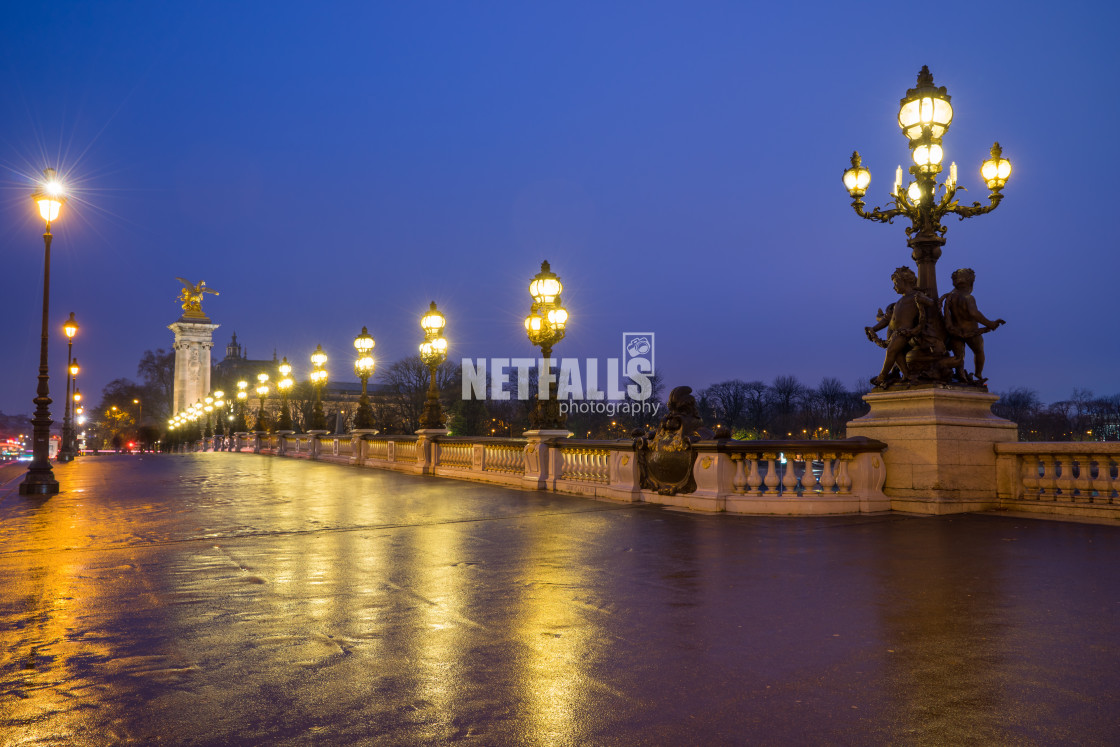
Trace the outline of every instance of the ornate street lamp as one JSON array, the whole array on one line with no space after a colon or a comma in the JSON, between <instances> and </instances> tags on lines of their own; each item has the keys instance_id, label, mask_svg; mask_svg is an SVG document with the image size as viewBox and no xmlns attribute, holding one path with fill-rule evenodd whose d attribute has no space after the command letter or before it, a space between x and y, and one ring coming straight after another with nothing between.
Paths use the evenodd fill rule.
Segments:
<instances>
[{"instance_id":1,"label":"ornate street lamp","mask_svg":"<svg viewBox=\"0 0 1120 747\"><path fill-rule=\"evenodd\" d=\"M256 389L259 399L259 405L255 427L255 431L268 431L270 425L265 407L265 398L269 392L269 375L263 372L258 374L257 379L259 383Z\"/></svg>"},{"instance_id":2,"label":"ornate street lamp","mask_svg":"<svg viewBox=\"0 0 1120 747\"><path fill-rule=\"evenodd\" d=\"M444 429L444 423L437 385L437 369L447 357L447 340L441 335L446 323L445 317L438 311L436 303L432 300L429 311L422 317L420 324L425 334L425 340L420 346L420 356L423 363L428 367L430 375L430 383L427 395L427 400L421 426L424 429Z\"/></svg>"},{"instance_id":3,"label":"ornate street lamp","mask_svg":"<svg viewBox=\"0 0 1120 747\"><path fill-rule=\"evenodd\" d=\"M33 401L36 407L33 419L33 458L25 478L20 484L19 493L26 495L52 495L58 493L59 485L53 474L49 459L49 446L51 419L49 407L52 401L49 396L48 337L51 225L57 219L66 200L62 183L58 180L54 169L48 168L44 170L45 181L32 196L45 223L44 242L44 274L41 340L37 395Z\"/></svg>"},{"instance_id":4,"label":"ornate street lamp","mask_svg":"<svg viewBox=\"0 0 1120 747\"><path fill-rule=\"evenodd\" d=\"M314 368L310 375L310 379L315 391L315 398L309 430L326 430L326 423L321 401L321 390L327 379L327 373L323 366L329 360L319 344L310 358Z\"/></svg>"},{"instance_id":5,"label":"ornate street lamp","mask_svg":"<svg viewBox=\"0 0 1120 747\"><path fill-rule=\"evenodd\" d=\"M243 432L247 431L246 405L249 396L248 389L249 383L244 380L239 380L236 385L238 390L236 395L238 402L238 419L235 425L238 432Z\"/></svg>"},{"instance_id":6,"label":"ornate street lamp","mask_svg":"<svg viewBox=\"0 0 1120 747\"><path fill-rule=\"evenodd\" d=\"M61 462L69 462L74 458L73 447L73 433L70 404L70 395L73 376L77 375L77 363L72 357L72 347L73 339L79 330L79 326L76 321L74 312L70 312L69 319L63 324L63 330L68 342L67 349L68 356L65 406L60 450L57 459Z\"/></svg>"},{"instance_id":7,"label":"ornate street lamp","mask_svg":"<svg viewBox=\"0 0 1120 747\"><path fill-rule=\"evenodd\" d=\"M224 397L225 393L221 390L214 390L212 394L214 400L213 405L215 416L215 422L214 435L224 437L226 432L227 425L223 417L227 403Z\"/></svg>"},{"instance_id":8,"label":"ornate street lamp","mask_svg":"<svg viewBox=\"0 0 1120 747\"><path fill-rule=\"evenodd\" d=\"M990 212L998 206L1011 169L1010 162L1004 159L998 143L992 146L990 159L982 165L981 174L990 192L988 206L975 201L971 206L962 205L955 199L958 188L956 163L950 165L948 177L938 184L937 175L943 171L944 152L942 140L953 119L953 110L945 87L936 87L927 66L917 76L917 84L901 99L898 122L908 141L912 162L909 172L913 180L904 189L902 168L898 167L887 207L866 211L863 198L870 182L870 171L863 166L858 152L853 153L850 167L843 174L844 185L852 198L853 209L861 218L887 223L900 216L910 219L911 226L906 227L907 242L917 267L915 303L922 306L924 324L919 330L915 311L915 326L900 322L891 326L891 332L905 326L906 335L894 335L885 343L874 332L888 326L890 318L882 317L878 326L866 328L870 338L888 349L888 359L881 374L871 381L883 389L899 380L889 378L888 374L894 365L898 365L904 383L911 380L947 381L953 369L957 369L957 383L982 385L984 380L963 373L963 341L946 326L936 279L936 262L941 255L947 229L940 221L947 214L956 214L961 220ZM906 268L902 268L903 286L914 282L905 280Z\"/></svg>"},{"instance_id":9,"label":"ornate street lamp","mask_svg":"<svg viewBox=\"0 0 1120 747\"><path fill-rule=\"evenodd\" d=\"M534 277L528 288L533 301L529 315L524 319L529 340L535 345L540 347L543 361L539 376L548 380L547 388L538 378L538 400L536 408L530 416L530 427L539 430L558 430L564 428L566 417L561 413L556 396L557 382L551 375L551 354L553 346L564 338L568 313L562 304L560 296L563 286L558 277L550 270L549 262L543 261L540 272Z\"/></svg>"},{"instance_id":10,"label":"ornate street lamp","mask_svg":"<svg viewBox=\"0 0 1120 747\"><path fill-rule=\"evenodd\" d=\"M290 376L292 368L285 356L279 365L278 370L281 376L277 383L277 388L281 394L281 411L277 425L277 430L288 431L293 430L293 424L288 402L288 393L294 383Z\"/></svg>"},{"instance_id":11,"label":"ornate street lamp","mask_svg":"<svg viewBox=\"0 0 1120 747\"><path fill-rule=\"evenodd\" d=\"M354 420L354 430L367 430L373 428L373 417L372 410L367 392L367 384L369 379L375 371L375 361L371 354L376 342L369 334L367 329L364 325L361 332L354 340L354 344L358 357L355 362L354 369L361 382L361 396Z\"/></svg>"}]
</instances>

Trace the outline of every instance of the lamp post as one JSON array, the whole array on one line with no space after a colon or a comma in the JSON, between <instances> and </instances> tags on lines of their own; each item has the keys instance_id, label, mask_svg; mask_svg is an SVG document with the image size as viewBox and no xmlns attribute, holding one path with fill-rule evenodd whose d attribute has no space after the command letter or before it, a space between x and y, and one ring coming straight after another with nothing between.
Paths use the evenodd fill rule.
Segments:
<instances>
[{"instance_id":1,"label":"lamp post","mask_svg":"<svg viewBox=\"0 0 1120 747\"><path fill-rule=\"evenodd\" d=\"M321 390L327 379L327 373L323 366L329 360L320 345L317 345L316 349L310 358L314 368L310 375L310 379L315 391L315 400L312 413L310 432L317 430L326 431L326 423L321 401Z\"/></svg>"},{"instance_id":2,"label":"lamp post","mask_svg":"<svg viewBox=\"0 0 1120 747\"><path fill-rule=\"evenodd\" d=\"M269 428L269 424L267 414L265 410L265 398L269 392L269 375L263 372L258 374L257 379L259 384L255 391L259 397L259 406L255 426L255 430L261 432L266 432Z\"/></svg>"},{"instance_id":3,"label":"lamp post","mask_svg":"<svg viewBox=\"0 0 1120 747\"><path fill-rule=\"evenodd\" d=\"M72 399L77 425L81 426L85 424L84 410L81 405L82 395L75 379L74 386L74 392L71 398ZM72 428L72 436L74 440L74 445L71 451L75 456L79 454L80 450L77 446L77 428ZM73 367L78 367L76 358L73 362Z\"/></svg>"},{"instance_id":4,"label":"lamp post","mask_svg":"<svg viewBox=\"0 0 1120 747\"><path fill-rule=\"evenodd\" d=\"M49 407L52 401L49 396L48 333L50 273L51 225L57 218L66 199L63 186L58 180L54 169L48 167L44 171L45 181L32 196L45 223L44 242L44 274L42 323L37 395L34 399L36 410L32 419L33 431L33 458L25 478L20 484L19 493L26 495L52 495L58 493L59 485L53 474L49 459L49 446L51 419Z\"/></svg>"},{"instance_id":5,"label":"lamp post","mask_svg":"<svg viewBox=\"0 0 1120 747\"><path fill-rule=\"evenodd\" d=\"M293 380L289 376L292 370L292 366L288 362L285 355L278 367L281 377L277 382L277 388L280 392L281 396L281 410L277 425L278 431L293 431L293 424L288 402L288 393L293 384Z\"/></svg>"},{"instance_id":6,"label":"lamp post","mask_svg":"<svg viewBox=\"0 0 1120 747\"><path fill-rule=\"evenodd\" d=\"M78 331L79 326L76 321L74 312L70 312L69 318L63 325L63 330L68 342L67 349L68 359L67 368L66 395L61 443L58 459L61 462L69 462L74 458L73 449L73 433L70 403L70 396L72 380L77 373L77 364L72 357L72 347L73 339Z\"/></svg>"},{"instance_id":7,"label":"lamp post","mask_svg":"<svg viewBox=\"0 0 1120 747\"><path fill-rule=\"evenodd\" d=\"M367 384L369 379L375 371L375 361L370 352L375 346L375 340L369 334L367 329L364 325L361 332L354 340L354 344L358 357L354 365L354 369L361 382L361 394L353 425L355 430L368 430L373 428L373 415L367 391Z\"/></svg>"},{"instance_id":8,"label":"lamp post","mask_svg":"<svg viewBox=\"0 0 1120 747\"><path fill-rule=\"evenodd\" d=\"M440 364L447 358L447 341L441 334L446 322L445 317L438 311L436 303L432 300L429 310L422 318L420 323L426 339L420 346L420 355L422 362L429 368L430 380L426 405L421 424L422 429L444 429L444 424L437 383L437 371Z\"/></svg>"},{"instance_id":9,"label":"lamp post","mask_svg":"<svg viewBox=\"0 0 1120 747\"><path fill-rule=\"evenodd\" d=\"M874 332L887 326L888 320L880 319L880 325L866 330L871 339L888 349L888 360L899 366L903 383L915 379L946 381L951 370L957 368L961 385L982 384L983 380L974 381L962 372L963 342L952 339L942 312L936 277L936 262L941 255L947 229L940 221L946 214L956 214L961 220L990 212L1000 204L1003 189L1011 172L1010 162L1004 159L998 142L992 146L989 159L981 165L981 175L990 192L988 204L961 205L955 198L958 188L956 163L951 163L947 179L937 183L944 155L942 140L953 119L953 110L945 87L936 87L928 67L923 66L917 77L917 84L901 99L898 122L908 141L913 163L908 170L913 180L904 189L902 167L897 168L887 207L866 211L863 198L870 183L870 171L863 166L858 151L852 154L850 167L843 173L843 182L853 200L852 207L861 218L889 224L896 217L908 218L912 223L905 230L912 257L918 268L916 280L917 303L923 306L924 326L912 328L907 324L891 325L892 333L899 327L906 327L906 331L891 336L897 343L880 341ZM890 363L884 363L884 372L871 380L878 388L885 388L898 381L889 379ZM908 346L910 350L892 350L891 345Z\"/></svg>"},{"instance_id":10,"label":"lamp post","mask_svg":"<svg viewBox=\"0 0 1120 747\"><path fill-rule=\"evenodd\" d=\"M246 404L249 396L248 389L249 383L245 380L239 380L236 385L238 390L236 395L238 402L238 419L235 426L237 432L247 432Z\"/></svg>"},{"instance_id":11,"label":"lamp post","mask_svg":"<svg viewBox=\"0 0 1120 747\"><path fill-rule=\"evenodd\" d=\"M215 424L214 433L215 437L224 437L226 432L227 425L223 417L227 403L224 398L224 391L220 390L214 390L212 394L214 399L213 405L215 416ZM214 451L221 450L216 443Z\"/></svg>"},{"instance_id":12,"label":"lamp post","mask_svg":"<svg viewBox=\"0 0 1120 747\"><path fill-rule=\"evenodd\" d=\"M525 325L530 342L541 348L542 365L538 375L538 401L535 409L530 416L530 426L537 430L558 430L564 428L566 417L561 413L556 397L556 380L551 374L551 354L553 346L565 337L568 313L562 304L560 294L563 288L558 276L551 272L548 261L543 261L539 272L528 285L533 301L529 315L525 318Z\"/></svg>"}]
</instances>

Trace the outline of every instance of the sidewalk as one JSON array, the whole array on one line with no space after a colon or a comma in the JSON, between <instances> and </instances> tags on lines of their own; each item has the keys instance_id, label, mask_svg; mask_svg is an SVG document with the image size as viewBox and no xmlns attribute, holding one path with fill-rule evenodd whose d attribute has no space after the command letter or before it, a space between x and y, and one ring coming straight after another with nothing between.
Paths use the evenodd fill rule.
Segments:
<instances>
[{"instance_id":1,"label":"sidewalk","mask_svg":"<svg viewBox=\"0 0 1120 747\"><path fill-rule=\"evenodd\" d=\"M249 454L105 455L55 467L64 492L44 502L17 495L18 477L0 485L0 744L536 744L1116 744L1120 737L1120 527L989 516L794 518L712 516Z\"/></svg>"}]
</instances>

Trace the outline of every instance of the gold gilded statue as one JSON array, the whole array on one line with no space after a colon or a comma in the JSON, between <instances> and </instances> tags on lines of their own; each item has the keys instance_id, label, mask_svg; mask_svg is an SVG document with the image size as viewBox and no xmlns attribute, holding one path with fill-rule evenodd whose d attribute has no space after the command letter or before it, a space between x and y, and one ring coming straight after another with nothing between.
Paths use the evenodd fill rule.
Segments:
<instances>
[{"instance_id":1,"label":"gold gilded statue","mask_svg":"<svg viewBox=\"0 0 1120 747\"><path fill-rule=\"evenodd\" d=\"M203 294L207 293L219 295L217 291L207 287L205 281L201 281L197 284L192 283L180 277L177 280L182 283L184 287L180 293L180 299L185 317L193 317L206 318L201 309L201 303Z\"/></svg>"}]
</instances>

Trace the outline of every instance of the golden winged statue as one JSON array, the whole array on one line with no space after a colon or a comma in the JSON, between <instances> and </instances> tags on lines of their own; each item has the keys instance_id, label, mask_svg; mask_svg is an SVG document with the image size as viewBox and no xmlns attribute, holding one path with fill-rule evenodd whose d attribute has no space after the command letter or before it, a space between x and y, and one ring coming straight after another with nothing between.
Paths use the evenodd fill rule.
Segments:
<instances>
[{"instance_id":1,"label":"golden winged statue","mask_svg":"<svg viewBox=\"0 0 1120 747\"><path fill-rule=\"evenodd\" d=\"M203 294L207 293L219 295L218 291L208 288L204 280L196 284L190 282L180 277L176 279L185 286L180 293L180 299L184 312L184 316L195 317L203 317L205 316L201 310L201 303Z\"/></svg>"}]
</instances>

